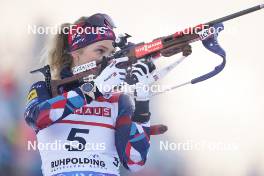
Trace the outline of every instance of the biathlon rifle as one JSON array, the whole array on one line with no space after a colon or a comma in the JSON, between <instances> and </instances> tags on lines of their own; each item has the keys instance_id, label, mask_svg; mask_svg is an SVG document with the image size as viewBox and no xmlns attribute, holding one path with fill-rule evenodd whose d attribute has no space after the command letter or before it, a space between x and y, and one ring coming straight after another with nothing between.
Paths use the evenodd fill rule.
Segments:
<instances>
[{"instance_id":1,"label":"biathlon rifle","mask_svg":"<svg viewBox=\"0 0 264 176\"><path fill-rule=\"evenodd\" d=\"M151 61L152 58L156 58L161 56L168 57L183 52L184 57L188 55L188 52L185 56L184 49L188 47L190 43L197 41L202 41L205 47L211 51L221 56L223 60L222 60L221 64L216 66L212 71L196 78L192 79L189 83L194 84L199 82L204 81L216 75L222 71L224 67L226 62L225 53L221 47L215 48L209 48L214 43L210 43L215 41L218 47L218 44L216 40L211 40L210 42L206 39L212 38L212 36L217 37L217 34L212 33L211 29L216 29L218 28L223 29L222 23L241 16L257 11L264 8L264 3L223 17L209 22L197 25L194 27L187 28L181 31L175 32L174 34L163 37L160 37L148 43L144 43L134 44L127 41L127 39L132 36L127 34L120 36L114 43L113 41L113 46L119 48L115 53L107 57L103 57L101 61L93 62L83 65L78 71L79 73L67 78L60 80L51 80L50 67L47 65L42 68L30 72L34 73L39 71L44 74L47 86L50 90L53 97L59 94L58 88L63 85L78 81L82 81L86 77L97 72L99 72L105 68L110 60L119 58L127 56L130 60L125 64L119 66L123 68L127 68L133 63L140 59L145 59L145 61ZM160 134L154 131L160 130L163 134L167 129L163 126L152 126L153 134ZM130 84L135 84L136 80L130 77L127 81ZM100 65L101 69L98 69ZM182 84L186 86L186 83Z\"/></svg>"}]
</instances>

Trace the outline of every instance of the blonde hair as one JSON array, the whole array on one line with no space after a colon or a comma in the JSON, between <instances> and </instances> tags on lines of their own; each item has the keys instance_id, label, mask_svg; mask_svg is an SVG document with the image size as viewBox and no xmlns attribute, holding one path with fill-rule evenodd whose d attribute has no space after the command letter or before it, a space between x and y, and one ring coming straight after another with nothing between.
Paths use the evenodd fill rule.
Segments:
<instances>
[{"instance_id":1,"label":"blonde hair","mask_svg":"<svg viewBox=\"0 0 264 176\"><path fill-rule=\"evenodd\" d=\"M67 52L68 39L68 35L66 31L66 34L64 29L65 27L69 29L69 28L71 24L69 23L65 23L61 25L60 28L61 31L53 38L52 43L52 47L46 52L48 52L47 61L51 68L51 71L53 79L60 79L60 73L63 67L72 67L73 63L73 58L71 54ZM73 23L75 24L83 22L88 17L81 17L75 22Z\"/></svg>"}]
</instances>

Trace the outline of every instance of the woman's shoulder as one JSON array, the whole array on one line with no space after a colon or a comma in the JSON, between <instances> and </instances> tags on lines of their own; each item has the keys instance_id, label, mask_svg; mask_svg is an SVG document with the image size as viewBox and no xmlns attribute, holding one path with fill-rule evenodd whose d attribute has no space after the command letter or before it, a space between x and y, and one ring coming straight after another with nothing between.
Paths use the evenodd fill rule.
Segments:
<instances>
[{"instance_id":1,"label":"woman's shoulder","mask_svg":"<svg viewBox=\"0 0 264 176\"><path fill-rule=\"evenodd\" d=\"M30 88L30 90L33 89L47 89L47 87L45 81L35 81L37 82L33 82Z\"/></svg>"},{"instance_id":2,"label":"woman's shoulder","mask_svg":"<svg viewBox=\"0 0 264 176\"><path fill-rule=\"evenodd\" d=\"M29 90L29 92L27 98L27 102L33 101L32 100L37 98L40 99L45 99L50 98L50 95L49 90L46 85L45 81L36 81L38 82L34 82L31 86Z\"/></svg>"}]
</instances>

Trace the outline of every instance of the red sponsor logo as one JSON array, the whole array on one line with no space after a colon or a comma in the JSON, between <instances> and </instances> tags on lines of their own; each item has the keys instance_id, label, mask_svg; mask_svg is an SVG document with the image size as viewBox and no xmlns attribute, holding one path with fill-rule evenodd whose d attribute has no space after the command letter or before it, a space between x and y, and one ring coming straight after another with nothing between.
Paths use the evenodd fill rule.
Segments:
<instances>
[{"instance_id":1,"label":"red sponsor logo","mask_svg":"<svg viewBox=\"0 0 264 176\"><path fill-rule=\"evenodd\" d=\"M106 107L84 107L80 108L74 111L74 114L85 115L101 116L107 117L111 117L111 109Z\"/></svg>"},{"instance_id":2,"label":"red sponsor logo","mask_svg":"<svg viewBox=\"0 0 264 176\"><path fill-rule=\"evenodd\" d=\"M148 54L159 50L163 48L162 42L159 38L159 40L156 40L152 42L139 46L135 48L135 53L136 57L139 57L137 58L144 56Z\"/></svg>"}]
</instances>

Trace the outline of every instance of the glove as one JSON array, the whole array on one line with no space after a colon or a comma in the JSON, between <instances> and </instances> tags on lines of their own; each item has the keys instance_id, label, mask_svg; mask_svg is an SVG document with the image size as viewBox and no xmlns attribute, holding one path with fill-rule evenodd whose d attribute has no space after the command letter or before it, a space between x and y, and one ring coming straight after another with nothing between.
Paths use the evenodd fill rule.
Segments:
<instances>
[{"instance_id":1,"label":"glove","mask_svg":"<svg viewBox=\"0 0 264 176\"><path fill-rule=\"evenodd\" d=\"M113 87L117 86L123 83L125 79L126 75L126 69L123 69L117 68L117 64L120 64L124 62L128 61L128 57L122 57L124 58L114 59L111 64L104 69L101 73L94 81L94 83L100 92L104 95L111 92Z\"/></svg>"},{"instance_id":2,"label":"glove","mask_svg":"<svg viewBox=\"0 0 264 176\"><path fill-rule=\"evenodd\" d=\"M135 93L134 93L136 101L148 101L150 97L150 85L156 81L151 73L155 70L155 65L152 63L148 63L146 64L142 62L138 61L138 62L132 65L131 73L132 77L136 78L137 82L135 85Z\"/></svg>"}]
</instances>

